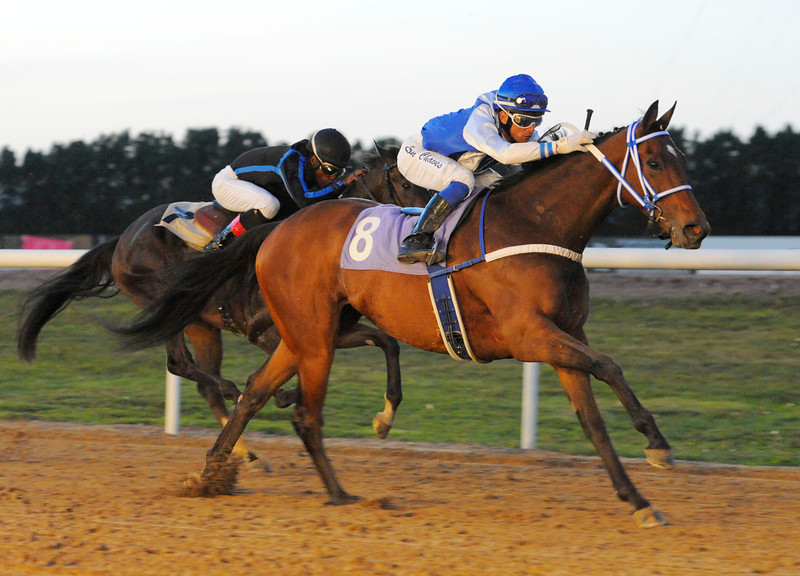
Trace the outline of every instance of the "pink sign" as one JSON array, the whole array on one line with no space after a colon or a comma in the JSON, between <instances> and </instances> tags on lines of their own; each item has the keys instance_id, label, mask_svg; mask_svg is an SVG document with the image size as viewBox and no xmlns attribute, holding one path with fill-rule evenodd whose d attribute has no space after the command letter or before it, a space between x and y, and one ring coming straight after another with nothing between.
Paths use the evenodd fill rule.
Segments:
<instances>
[{"instance_id":1,"label":"pink sign","mask_svg":"<svg viewBox=\"0 0 800 576\"><path fill-rule=\"evenodd\" d=\"M22 249L72 249L73 245L73 241L60 240L56 239L32 236L22 236Z\"/></svg>"}]
</instances>

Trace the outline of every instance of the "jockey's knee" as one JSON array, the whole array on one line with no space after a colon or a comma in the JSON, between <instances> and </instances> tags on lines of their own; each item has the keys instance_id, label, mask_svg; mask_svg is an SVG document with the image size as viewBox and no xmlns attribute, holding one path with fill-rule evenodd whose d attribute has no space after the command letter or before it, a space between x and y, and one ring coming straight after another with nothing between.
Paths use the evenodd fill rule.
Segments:
<instances>
[{"instance_id":1,"label":"jockey's knee","mask_svg":"<svg viewBox=\"0 0 800 576\"><path fill-rule=\"evenodd\" d=\"M452 206L456 206L462 202L469 194L473 187L461 181L453 181L440 192L439 191L439 196L446 200Z\"/></svg>"},{"instance_id":2,"label":"jockey's knee","mask_svg":"<svg viewBox=\"0 0 800 576\"><path fill-rule=\"evenodd\" d=\"M280 203L276 197L270 195L267 199L265 196L263 203L260 205L255 207L261 214L266 220L272 220L277 214L280 208Z\"/></svg>"}]
</instances>

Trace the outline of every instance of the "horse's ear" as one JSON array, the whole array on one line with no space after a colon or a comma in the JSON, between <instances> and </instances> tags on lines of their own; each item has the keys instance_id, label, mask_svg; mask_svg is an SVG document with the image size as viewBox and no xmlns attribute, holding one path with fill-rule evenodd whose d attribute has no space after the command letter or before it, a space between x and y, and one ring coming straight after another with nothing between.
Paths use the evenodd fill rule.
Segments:
<instances>
[{"instance_id":1,"label":"horse's ear","mask_svg":"<svg viewBox=\"0 0 800 576\"><path fill-rule=\"evenodd\" d=\"M675 109L677 104L677 100L670 109L666 112L664 114L658 121L658 130L666 130L670 122Z\"/></svg>"},{"instance_id":2,"label":"horse's ear","mask_svg":"<svg viewBox=\"0 0 800 576\"><path fill-rule=\"evenodd\" d=\"M658 112L658 100L657 100L651 104L644 116L641 122L641 126L645 129L645 133L648 133L654 130L654 126L653 125L656 119Z\"/></svg>"},{"instance_id":3,"label":"horse's ear","mask_svg":"<svg viewBox=\"0 0 800 576\"><path fill-rule=\"evenodd\" d=\"M396 161L399 148L393 146L386 148L373 141L375 147L378 152L379 156L383 159L386 164L392 164Z\"/></svg>"}]
</instances>

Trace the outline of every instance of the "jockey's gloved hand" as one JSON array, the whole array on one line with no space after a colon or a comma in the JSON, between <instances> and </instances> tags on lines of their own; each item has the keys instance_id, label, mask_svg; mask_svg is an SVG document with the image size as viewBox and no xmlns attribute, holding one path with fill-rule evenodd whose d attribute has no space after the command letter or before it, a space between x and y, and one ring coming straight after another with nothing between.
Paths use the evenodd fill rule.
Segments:
<instances>
[{"instance_id":1,"label":"jockey's gloved hand","mask_svg":"<svg viewBox=\"0 0 800 576\"><path fill-rule=\"evenodd\" d=\"M367 170L363 169L359 169L354 172L348 174L344 176L341 180L342 184L346 185L350 184L355 181L362 177L366 174Z\"/></svg>"},{"instance_id":2,"label":"jockey's gloved hand","mask_svg":"<svg viewBox=\"0 0 800 576\"><path fill-rule=\"evenodd\" d=\"M584 146L592 143L596 135L591 132L584 130L573 134L571 134L558 140L556 144L556 153L561 154L566 154L578 151L582 152L586 152L587 150Z\"/></svg>"}]
</instances>

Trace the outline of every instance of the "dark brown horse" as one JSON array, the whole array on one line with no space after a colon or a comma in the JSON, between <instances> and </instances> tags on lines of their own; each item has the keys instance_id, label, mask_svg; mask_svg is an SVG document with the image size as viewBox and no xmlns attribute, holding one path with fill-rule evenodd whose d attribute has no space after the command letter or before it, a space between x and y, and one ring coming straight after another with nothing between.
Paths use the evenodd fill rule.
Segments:
<instances>
[{"instance_id":1,"label":"dark brown horse","mask_svg":"<svg viewBox=\"0 0 800 576\"><path fill-rule=\"evenodd\" d=\"M112 296L117 292L106 291L115 286L139 307L145 307L164 291L171 270L181 263L196 257L198 253L172 233L157 225L167 206L158 206L140 217L128 227L122 235L91 250L70 267L30 293L23 307L23 317L18 333L18 353L25 361L32 361L35 355L37 338L46 323L73 301L101 295ZM226 423L229 413L219 389L234 387L233 383L221 377L222 347L221 329L247 336L252 343L269 353L273 352L280 338L265 307L256 283L253 279L247 283L224 286L209 299L202 315L166 341L167 365L170 372L197 383L197 388L222 426ZM397 149L377 146L378 155L367 162L371 169L344 190L344 195L406 206L424 206L430 197L430 192L412 184L401 175L396 167ZM385 437L392 425L394 413L402 398L399 362L399 348L396 341L369 325L357 324L347 331L343 331L336 345L343 348L370 345L381 347L386 357L387 369L386 408L376 416L375 427L377 435ZM271 223L248 233L263 239L276 225ZM283 392L278 405L291 405L296 395L291 392ZM241 442L236 450L251 462L256 458ZM184 334L192 342L194 357L187 347Z\"/></svg>"},{"instance_id":2,"label":"dark brown horse","mask_svg":"<svg viewBox=\"0 0 800 576\"><path fill-rule=\"evenodd\" d=\"M589 310L589 286L580 256L596 229L620 202L638 204L658 235L678 247L695 250L711 230L686 181L686 160L666 132L675 106L659 118L657 102L650 107L641 121L598 138L592 154L576 154L544 160L503 182L479 206L467 214L450 238L446 255L463 322L475 359L482 362L507 358L552 364L585 432L604 462L618 497L632 505L636 522L646 527L664 524L663 518L637 490L626 473L612 445L591 389L590 375L607 383L620 399L636 429L647 438L646 460L664 469L674 465L671 447L623 377L622 370L612 359L589 346L584 329ZM351 228L367 205L363 201L349 200L311 207L284 221L259 247L255 267L264 298L282 339L275 352L251 377L231 417L208 455L197 489L213 494L231 450L251 418L288 379L298 373L300 394L292 419L335 505L354 500L341 486L324 450L321 431L323 405L338 334L348 330L360 313L390 335L424 350L447 352L431 303L426 276L343 268L339 259ZM138 337L153 328L142 321ZM613 172L618 170L626 183L619 183ZM162 308L151 312L156 316L170 312ZM164 318L173 327L176 318ZM128 333L138 334L135 324Z\"/></svg>"}]
</instances>

